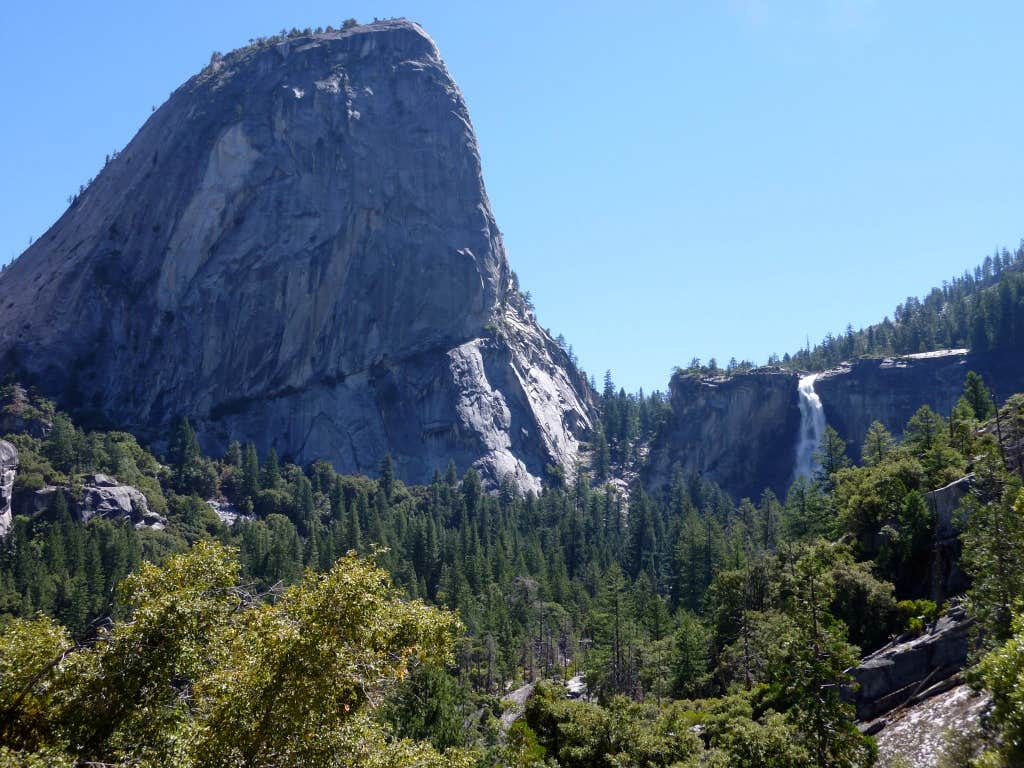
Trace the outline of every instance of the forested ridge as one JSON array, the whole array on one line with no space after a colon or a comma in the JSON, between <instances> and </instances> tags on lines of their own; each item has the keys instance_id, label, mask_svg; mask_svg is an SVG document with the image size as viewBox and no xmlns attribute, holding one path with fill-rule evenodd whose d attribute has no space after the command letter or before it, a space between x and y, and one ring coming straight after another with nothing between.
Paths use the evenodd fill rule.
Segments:
<instances>
[{"instance_id":1,"label":"forested ridge","mask_svg":"<svg viewBox=\"0 0 1024 768\"><path fill-rule=\"evenodd\" d=\"M949 419L924 407L912 418L900 443L876 423L855 466L834 430L826 431L815 479L796 481L784 500L770 493L737 504L713 484L677 473L665 498L651 498L641 486L597 483L585 467L553 475L542 495L520 494L509 483L488 494L473 469L459 476L452 464L427 486L405 486L384 456L378 478L339 475L324 461L301 468L236 443L218 460L203 455L188 421L179 421L162 462L125 433L85 433L59 412L46 439L11 434L23 461L16 480L22 491L58 483L73 489L85 472L106 472L138 487L169 522L161 532L98 519L84 525L72 519L63 493L34 518L19 517L0 547L1 668L21 670L0 692L8 722L3 731L6 764L22 765L32 753L74 764L124 764L154 737L146 727L193 733L220 703L194 700L194 687L242 662L225 657L183 672L169 661L203 646L196 638L138 652L155 666L130 671L148 682L123 690L104 676L130 674L111 660L119 641L149 619L158 634L207 615L211 633L241 631L208 604L207 570L223 574L219 589L247 611L313 599L323 579L384 578L399 590L376 609L381 621L413 599L438 607L446 638L432 655L400 644L384 651L407 659L377 692L358 702L311 753L293 743L276 745L249 721L232 725L252 737L244 748L207 743L204 750L224 749L224 763L156 746L141 764L324 765L399 765L414 744L475 764L558 765L870 765L874 748L854 729L851 706L839 695L846 668L897 631L920 626L941 609L919 599L933 522L922 494L974 470L964 559L975 580L969 600L985 629L983 651L993 649L979 669L1003 706L993 723L1008 735L986 765L1014 764L1021 635L1015 600L1024 593L1024 496L990 427L995 408L979 377L972 376ZM595 469L627 460L659 421L663 400L618 394L608 377L602 425L591 451ZM570 701L558 685L541 684L507 735L499 728L500 695L527 680L564 680L584 673L593 701ZM70 725L100 688L119 702L104 735L84 741ZM1001 410L1000 426L1007 446L1024 435L1024 398L1014 397ZM194 610L186 600L178 617L147 612L148 602L202 594ZM244 516L232 526L224 525L204 500L219 497ZM291 706L253 677L269 708ZM343 746L360 741L376 746L379 762ZM306 649L296 648L293 663L304 669ZM138 719L155 708L160 714L148 727ZM244 622L257 648L261 627ZM53 414L53 407L35 397L32 408ZM335 707L330 697L309 706Z\"/></svg>"},{"instance_id":2,"label":"forested ridge","mask_svg":"<svg viewBox=\"0 0 1024 768\"><path fill-rule=\"evenodd\" d=\"M931 290L924 298L910 297L896 307L892 317L856 331L849 325L841 335L830 334L811 348L773 358L768 362L804 370L823 370L855 357L914 354L939 349L968 348L975 351L1020 350L1024 345L1024 242L1013 252L1004 248L985 258L981 264Z\"/></svg>"}]
</instances>

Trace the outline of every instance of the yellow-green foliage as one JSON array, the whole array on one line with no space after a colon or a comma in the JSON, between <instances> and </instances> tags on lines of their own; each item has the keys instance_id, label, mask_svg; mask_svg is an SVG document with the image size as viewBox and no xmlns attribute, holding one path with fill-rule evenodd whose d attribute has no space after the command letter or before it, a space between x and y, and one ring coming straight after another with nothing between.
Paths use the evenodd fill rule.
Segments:
<instances>
[{"instance_id":1,"label":"yellow-green foliage","mask_svg":"<svg viewBox=\"0 0 1024 768\"><path fill-rule=\"evenodd\" d=\"M984 656L978 670L985 685L992 693L994 705L992 720L1000 732L1002 743L1000 748L987 752L977 763L981 766L1016 766L1024 764L1024 612L1019 603L1012 622L1013 635L1003 644Z\"/></svg>"},{"instance_id":2,"label":"yellow-green foliage","mask_svg":"<svg viewBox=\"0 0 1024 768\"><path fill-rule=\"evenodd\" d=\"M428 744L393 738L371 713L414 658L442 663L450 658L457 621L452 614L398 598L384 572L369 560L345 556L326 574L307 573L299 583L271 600L255 598L239 584L239 567L234 551L212 542L199 542L189 552L169 558L161 568L147 563L121 585L127 619L115 623L90 644L76 647L61 628L48 619L12 621L0 637L0 710L6 713L0 729L0 766L91 762L138 766L405 766L469 766L472 755L464 751L437 752Z\"/></svg>"}]
</instances>

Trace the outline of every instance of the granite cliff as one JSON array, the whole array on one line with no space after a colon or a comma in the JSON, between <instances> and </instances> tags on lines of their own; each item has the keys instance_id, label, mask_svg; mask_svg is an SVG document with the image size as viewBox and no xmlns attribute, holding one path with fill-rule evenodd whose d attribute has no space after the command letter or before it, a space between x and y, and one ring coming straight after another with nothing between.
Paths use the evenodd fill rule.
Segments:
<instances>
[{"instance_id":1,"label":"granite cliff","mask_svg":"<svg viewBox=\"0 0 1024 768\"><path fill-rule=\"evenodd\" d=\"M173 93L58 221L0 276L0 371L31 383L82 418L92 414L156 440L178 414L191 418L206 449L218 451L237 438L300 462L326 457L341 471L372 471L389 451L402 478L422 483L453 458L461 471L472 464L492 483L510 475L522 487L535 489L549 462L571 467L593 415L592 394L566 355L538 324L518 292L483 185L479 156L466 105L430 37L415 23L397 20L251 46L220 57Z\"/></svg>"},{"instance_id":2,"label":"granite cliff","mask_svg":"<svg viewBox=\"0 0 1024 768\"><path fill-rule=\"evenodd\" d=\"M800 425L797 391L798 375L781 369L763 368L731 376L702 376L681 372L674 375L670 383L671 417L654 441L644 475L648 487L658 491L667 487L677 464L686 476L697 474L713 481L737 497L758 498L766 487L783 497L792 475L795 443Z\"/></svg>"},{"instance_id":3,"label":"granite cliff","mask_svg":"<svg viewBox=\"0 0 1024 768\"><path fill-rule=\"evenodd\" d=\"M687 475L696 474L714 481L734 496L755 498L767 487L782 497L792 479L800 424L797 388L799 375L779 369L763 368L731 375L705 376L677 373L670 382L672 415L653 443L644 476L648 487L655 492L663 489L671 479L672 468L678 464ZM980 373L999 398L1024 389L1024 362L1016 354L992 352L977 354L962 350L944 350L902 357L857 359L820 374L813 385L822 403L826 421L846 441L849 457L858 462L866 431L875 419L896 435L900 435L907 422L925 403L946 417L961 394L968 370Z\"/></svg>"},{"instance_id":4,"label":"granite cliff","mask_svg":"<svg viewBox=\"0 0 1024 768\"><path fill-rule=\"evenodd\" d=\"M907 422L921 406L927 404L946 418L961 395L967 372L973 370L982 375L1000 399L1024 388L1024 363L1013 353L975 353L960 349L938 351L898 357L857 359L822 373L815 382L815 388L823 404L826 420L846 441L850 457L858 461L863 440L872 421L879 420L895 435L900 435Z\"/></svg>"}]
</instances>

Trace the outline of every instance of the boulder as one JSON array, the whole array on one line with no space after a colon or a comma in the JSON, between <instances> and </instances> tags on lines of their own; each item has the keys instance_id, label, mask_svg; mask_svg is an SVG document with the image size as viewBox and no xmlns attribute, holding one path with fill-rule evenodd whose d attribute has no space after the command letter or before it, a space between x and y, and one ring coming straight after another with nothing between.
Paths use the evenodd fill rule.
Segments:
<instances>
[{"instance_id":1,"label":"boulder","mask_svg":"<svg viewBox=\"0 0 1024 768\"><path fill-rule=\"evenodd\" d=\"M80 497L71 498L70 489L64 486L47 486L34 492L20 503L18 513L31 516L41 513L49 508L53 494L62 493L67 498L69 510L74 517L84 523L96 518L128 521L137 529L161 530L167 526L166 518L151 510L143 493L133 486L123 484L105 474L85 475Z\"/></svg>"},{"instance_id":2,"label":"boulder","mask_svg":"<svg viewBox=\"0 0 1024 768\"><path fill-rule=\"evenodd\" d=\"M233 526L238 520L248 521L253 519L251 515L246 514L228 501L223 499L207 499L206 503L223 523L228 526Z\"/></svg>"},{"instance_id":3,"label":"boulder","mask_svg":"<svg viewBox=\"0 0 1024 768\"><path fill-rule=\"evenodd\" d=\"M84 523L96 517L129 520L137 528L163 529L166 525L166 519L150 510L148 503L142 492L132 486L120 484L114 479L102 473L86 477L81 497L75 503L76 514Z\"/></svg>"},{"instance_id":4,"label":"boulder","mask_svg":"<svg viewBox=\"0 0 1024 768\"><path fill-rule=\"evenodd\" d=\"M907 704L927 690L937 691L936 686L960 672L967 663L971 627L974 623L961 606L954 606L922 635L915 637L902 637L863 659L860 664L848 671L858 685L854 695L858 720L871 720L889 711Z\"/></svg>"}]
</instances>

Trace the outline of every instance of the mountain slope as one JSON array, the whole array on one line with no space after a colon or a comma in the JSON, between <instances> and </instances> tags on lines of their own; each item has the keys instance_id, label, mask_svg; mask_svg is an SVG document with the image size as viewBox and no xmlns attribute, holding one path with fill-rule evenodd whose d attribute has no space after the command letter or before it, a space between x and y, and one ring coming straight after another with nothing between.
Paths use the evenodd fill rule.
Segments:
<instances>
[{"instance_id":1,"label":"mountain slope","mask_svg":"<svg viewBox=\"0 0 1024 768\"><path fill-rule=\"evenodd\" d=\"M975 352L990 352L1016 354L1024 347L1024 243L1012 253L1005 249L988 257L977 267L934 288L922 299L909 297L895 308L892 321L887 317L881 322L856 331L850 325L841 336L828 335L814 348L785 355L781 362L789 367L820 371L860 356L874 357L915 354L941 349L970 348Z\"/></svg>"},{"instance_id":2,"label":"mountain slope","mask_svg":"<svg viewBox=\"0 0 1024 768\"><path fill-rule=\"evenodd\" d=\"M416 24L397 19L336 32L261 42L218 59L178 89L50 230L0 276L0 371L28 379L77 413L93 412L154 438L179 414L191 417L206 447L217 450L233 439L248 440L302 462L325 457L345 472L371 469L390 451L403 478L423 482L453 457L461 468L474 464L492 481L511 474L522 487L534 487L548 462L570 465L593 416L589 390L566 356L538 325L518 294L483 184L476 142L464 101L429 37Z\"/></svg>"}]
</instances>

